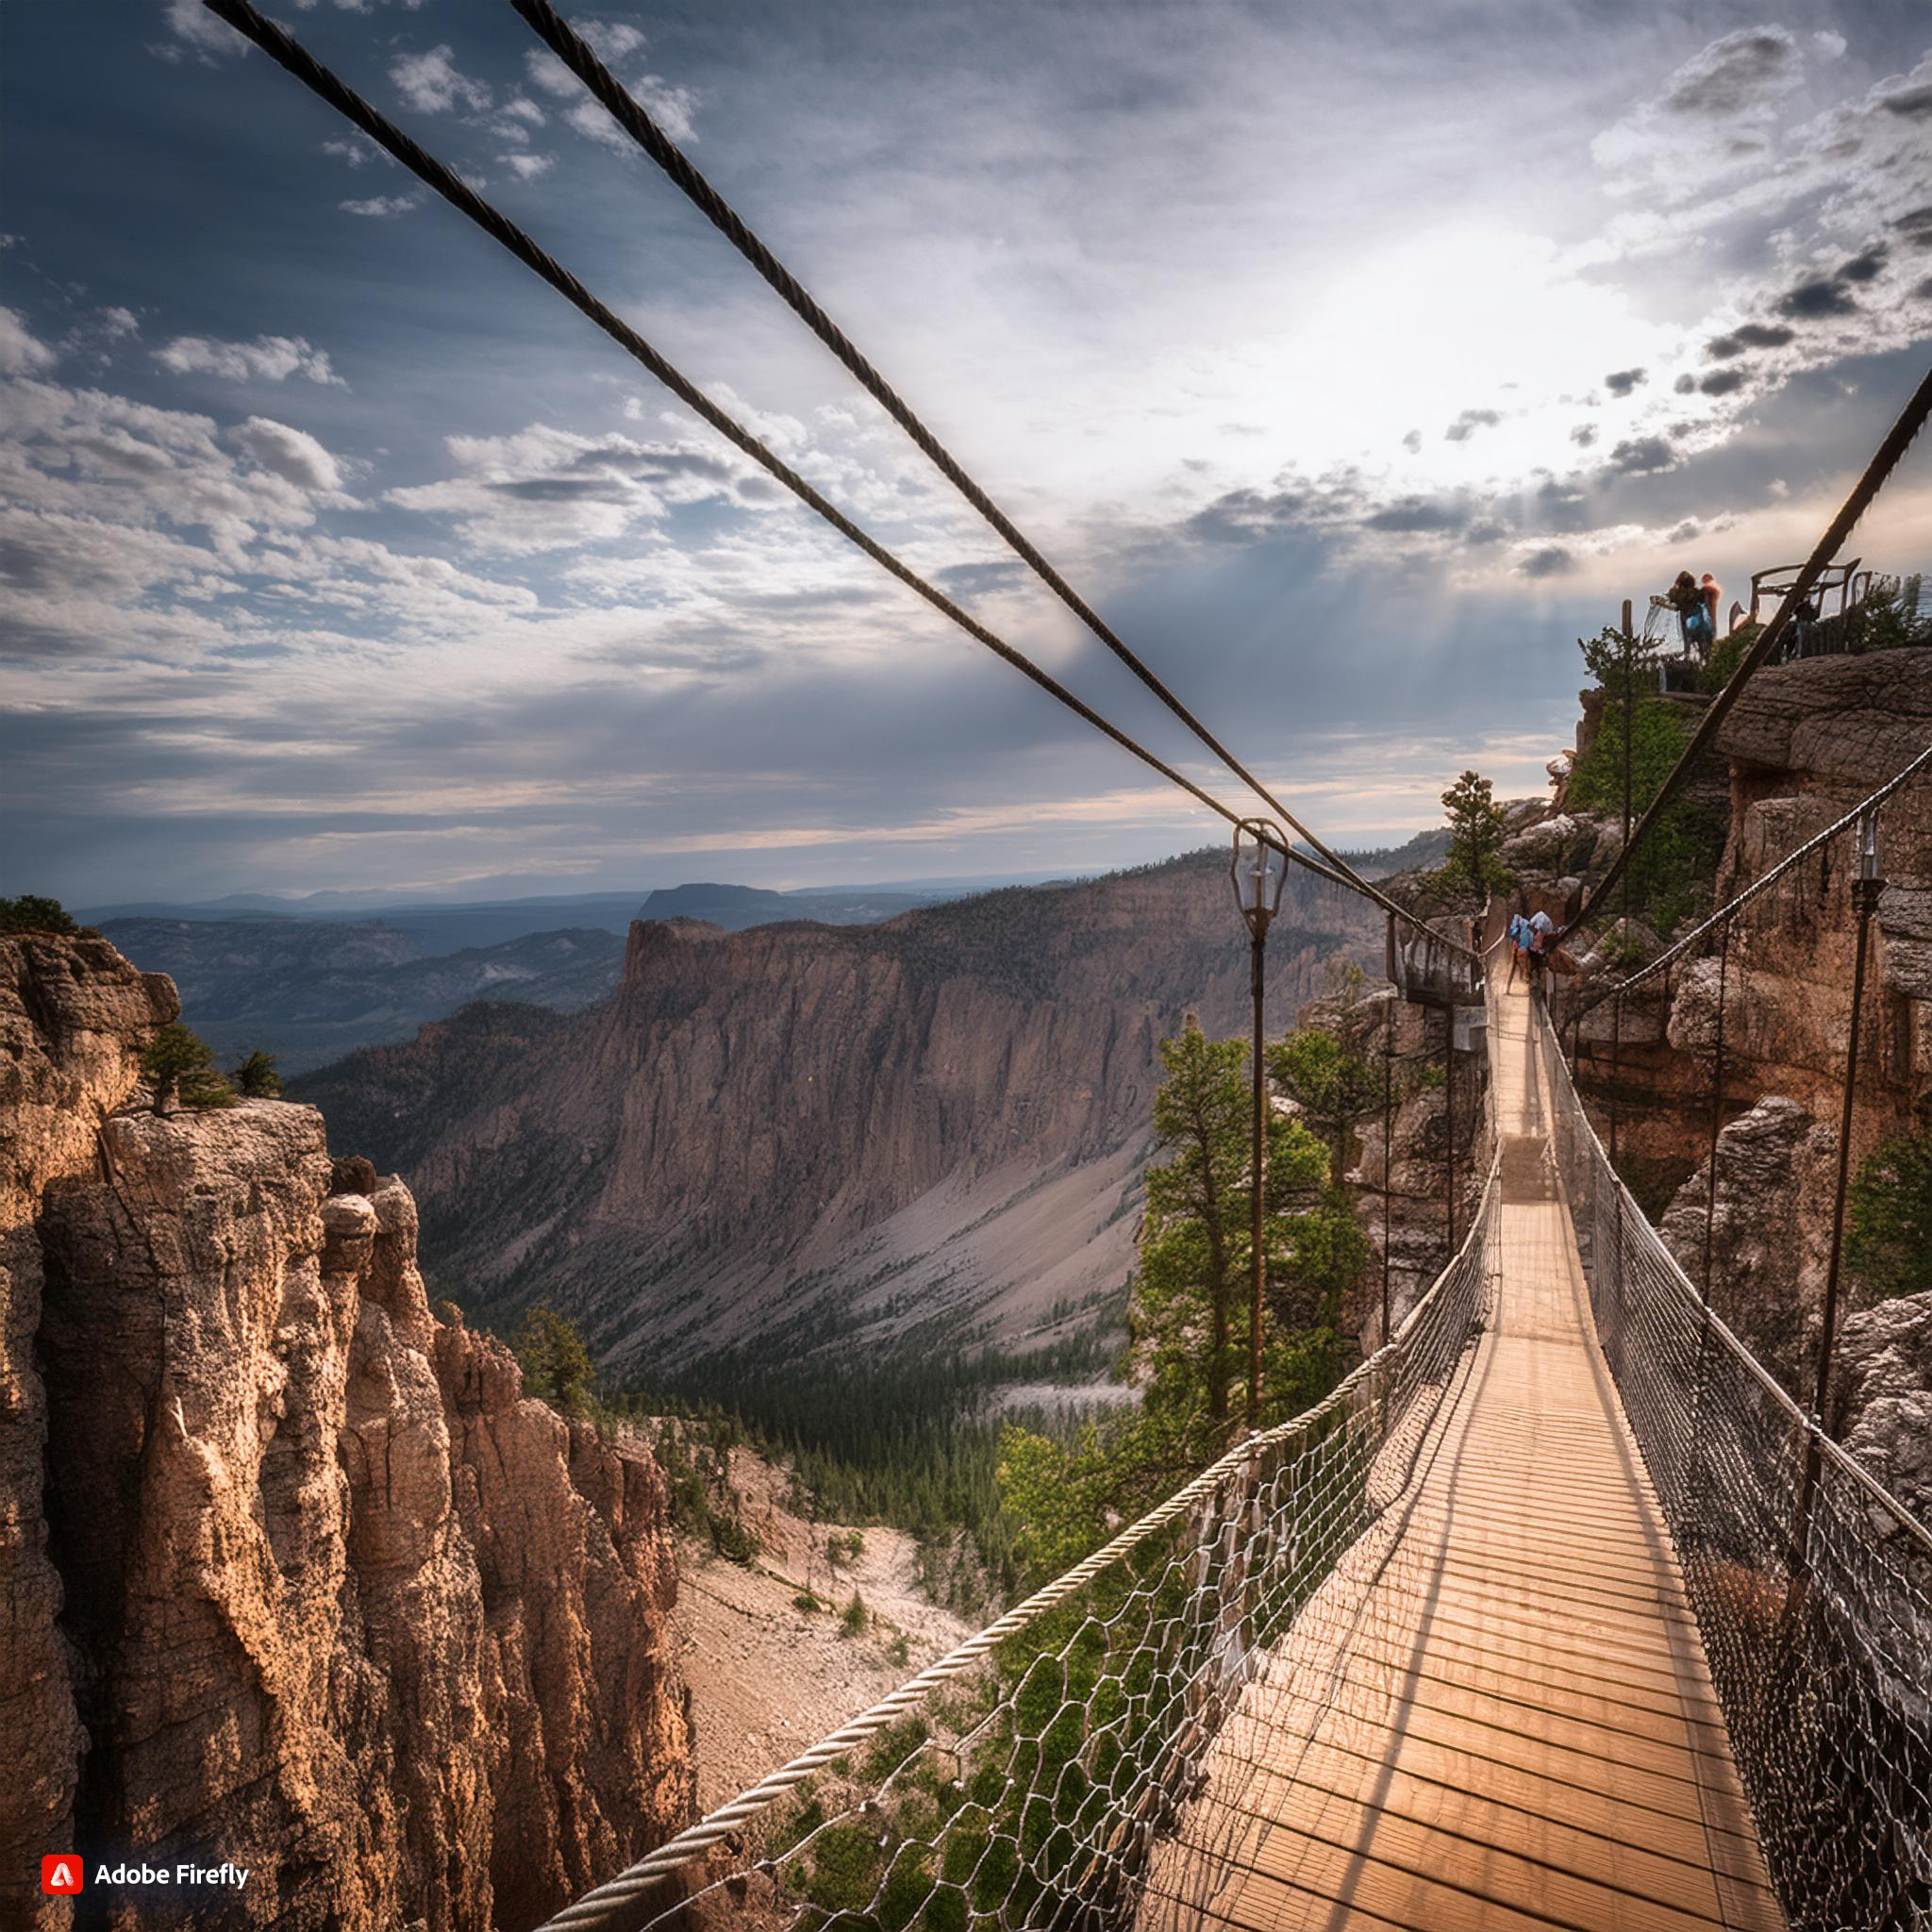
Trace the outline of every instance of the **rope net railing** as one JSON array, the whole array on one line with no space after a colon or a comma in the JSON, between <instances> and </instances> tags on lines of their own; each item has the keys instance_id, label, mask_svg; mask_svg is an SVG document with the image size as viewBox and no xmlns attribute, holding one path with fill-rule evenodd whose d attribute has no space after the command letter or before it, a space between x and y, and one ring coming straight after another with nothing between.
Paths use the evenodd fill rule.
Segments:
<instances>
[{"instance_id":1,"label":"rope net railing","mask_svg":"<svg viewBox=\"0 0 1932 1932\"><path fill-rule=\"evenodd\" d=\"M1585 1114L1553 1027L1538 1004L1536 1027L1553 1102L1556 1158L1589 1281L1598 1333L1633 1433L1667 1520L1741 1782L1754 1810L1762 1851L1793 1932L1924 1932L1932 1925L1932 1538L1806 1414L1709 1307L1616 1174Z\"/></svg>"},{"instance_id":2,"label":"rope net railing","mask_svg":"<svg viewBox=\"0 0 1932 1932\"><path fill-rule=\"evenodd\" d=\"M1357 1693L1342 1667L1380 1581L1402 1556L1401 1527L1445 1407L1458 1399L1488 1304L1497 1190L1494 1158L1479 1208L1457 1253L1393 1337L1309 1412L1247 1439L1111 1542L825 1740L549 1922L549 1927L761 1928L761 1932L1032 1932L1195 1925L1255 1816L1242 1792L1307 1747L1323 1711ZM1293 1662L1304 1694L1259 1708L1247 1692ZM1214 1804L1190 1803L1202 1797L1211 1750ZM1302 1616L1319 1591L1321 1616Z\"/></svg>"}]
</instances>

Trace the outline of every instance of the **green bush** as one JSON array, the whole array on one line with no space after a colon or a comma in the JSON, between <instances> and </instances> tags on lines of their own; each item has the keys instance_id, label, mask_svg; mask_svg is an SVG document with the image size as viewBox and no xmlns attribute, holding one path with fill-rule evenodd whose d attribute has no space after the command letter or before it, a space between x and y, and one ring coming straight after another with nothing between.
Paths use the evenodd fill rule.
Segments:
<instances>
[{"instance_id":1,"label":"green bush","mask_svg":"<svg viewBox=\"0 0 1932 1932\"><path fill-rule=\"evenodd\" d=\"M568 1415L587 1415L591 1408L594 1371L588 1349L574 1324L546 1306L539 1306L528 1310L512 1343L523 1374L525 1392L544 1400Z\"/></svg>"},{"instance_id":2,"label":"green bush","mask_svg":"<svg viewBox=\"0 0 1932 1932\"><path fill-rule=\"evenodd\" d=\"M1855 654L1924 645L1932 641L1932 622L1916 616L1911 608L1919 594L1919 578L1913 577L1905 580L1886 579L1875 582L1867 598L1848 611L1843 621L1846 650Z\"/></svg>"},{"instance_id":3,"label":"green bush","mask_svg":"<svg viewBox=\"0 0 1932 1932\"><path fill-rule=\"evenodd\" d=\"M23 895L15 898L0 898L0 933L42 932L70 935L80 929L57 899L34 895Z\"/></svg>"},{"instance_id":4,"label":"green bush","mask_svg":"<svg viewBox=\"0 0 1932 1932\"><path fill-rule=\"evenodd\" d=\"M1867 1303L1932 1291L1932 1133L1902 1136L1885 1142L1859 1167L1849 1191L1845 1260Z\"/></svg>"},{"instance_id":5,"label":"green bush","mask_svg":"<svg viewBox=\"0 0 1932 1932\"><path fill-rule=\"evenodd\" d=\"M153 1112L164 1115L174 1100L186 1109L230 1106L238 1096L215 1066L212 1050L188 1028L176 1023L162 1026L142 1054L141 1072L153 1091Z\"/></svg>"},{"instance_id":6,"label":"green bush","mask_svg":"<svg viewBox=\"0 0 1932 1932\"><path fill-rule=\"evenodd\" d=\"M281 1092L281 1082L275 1057L258 1048L236 1066L232 1077L235 1086L243 1098L277 1098Z\"/></svg>"},{"instance_id":7,"label":"green bush","mask_svg":"<svg viewBox=\"0 0 1932 1932\"><path fill-rule=\"evenodd\" d=\"M1667 933L1688 914L1706 904L1723 845L1723 830L1715 815L1697 802L1680 797L1672 802L1635 854L1629 874L1629 909L1661 933ZM1631 806L1634 823L1657 794L1688 741L1690 727L1683 711L1664 700L1639 696L1629 718ZM1624 704L1619 696L1607 695L1595 737L1570 777L1569 801L1572 808L1615 815L1622 811Z\"/></svg>"},{"instance_id":8,"label":"green bush","mask_svg":"<svg viewBox=\"0 0 1932 1932\"><path fill-rule=\"evenodd\" d=\"M1700 691L1711 694L1721 691L1761 632L1762 625L1747 620L1714 645L1710 658L1700 673L1698 686Z\"/></svg>"}]
</instances>

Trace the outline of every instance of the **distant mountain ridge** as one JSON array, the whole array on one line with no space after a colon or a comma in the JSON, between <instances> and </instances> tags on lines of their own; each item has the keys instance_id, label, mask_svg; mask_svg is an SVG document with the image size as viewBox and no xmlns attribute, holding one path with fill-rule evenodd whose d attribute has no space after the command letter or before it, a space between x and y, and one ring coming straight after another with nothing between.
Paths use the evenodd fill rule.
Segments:
<instances>
[{"instance_id":1,"label":"distant mountain ridge","mask_svg":"<svg viewBox=\"0 0 1932 1932\"><path fill-rule=\"evenodd\" d=\"M692 917L734 932L760 924L800 920L837 924L873 924L955 895L921 891L856 889L832 891L802 890L785 891L730 884L694 883L650 891L638 917L649 921Z\"/></svg>"},{"instance_id":2,"label":"distant mountain ridge","mask_svg":"<svg viewBox=\"0 0 1932 1932\"><path fill-rule=\"evenodd\" d=\"M168 972L180 990L185 1020L227 1059L260 1047L277 1056L285 1074L307 1072L365 1046L400 1041L471 1001L513 999L558 1010L576 1010L615 992L631 919L702 918L731 931L783 920L868 924L933 900L914 892L785 892L724 884L692 884L649 893L641 908L628 894L613 902L588 901L587 923L525 930L527 922L556 919L554 904L402 908L362 921L331 921L261 909L242 909L227 917L108 916L96 920L101 931L145 970Z\"/></svg>"},{"instance_id":3,"label":"distant mountain ridge","mask_svg":"<svg viewBox=\"0 0 1932 1932\"><path fill-rule=\"evenodd\" d=\"M619 977L625 942L612 932L589 927L548 932L425 958L413 936L380 924L349 924L275 919L211 921L120 919L104 922L101 933L144 970L168 973L181 995L184 1020L226 1060L260 1048L276 1056L285 1074L299 1074L368 1044L409 1039L421 1025L472 1001L510 997L560 1010L575 1010L608 996Z\"/></svg>"}]
</instances>

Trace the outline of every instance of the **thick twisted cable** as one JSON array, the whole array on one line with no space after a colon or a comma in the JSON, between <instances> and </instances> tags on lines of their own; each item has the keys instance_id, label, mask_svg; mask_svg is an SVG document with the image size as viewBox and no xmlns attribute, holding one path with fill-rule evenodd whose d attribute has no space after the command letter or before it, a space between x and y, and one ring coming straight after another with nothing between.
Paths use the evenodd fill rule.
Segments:
<instances>
[{"instance_id":1,"label":"thick twisted cable","mask_svg":"<svg viewBox=\"0 0 1932 1932\"><path fill-rule=\"evenodd\" d=\"M1780 604L1775 614L1711 703L1624 844L1574 919L1563 927L1559 940L1595 917L1641 841L1656 826L1669 802L1685 782L1753 675L1781 648L1797 608L1808 598L1817 582L1886 482L1932 412L1932 370L1928 370Z\"/></svg>"},{"instance_id":2,"label":"thick twisted cable","mask_svg":"<svg viewBox=\"0 0 1932 1932\"><path fill-rule=\"evenodd\" d=\"M1771 870L1643 967L1602 989L1590 1002L1577 1008L1575 1017L1582 1017L1610 998L1626 991L1664 971L1714 929L1736 917L1750 904L1804 859L1853 827L1862 816L1879 807L1907 783L1932 765L1932 744L1928 746L1894 776L1832 824L1791 851Z\"/></svg>"},{"instance_id":3,"label":"thick twisted cable","mask_svg":"<svg viewBox=\"0 0 1932 1932\"><path fill-rule=\"evenodd\" d=\"M860 550L959 627L1082 719L1231 824L1241 823L1240 814L1116 726L1016 648L1005 641L865 531L691 382L505 215L389 121L246 0L202 0L206 7L257 45L544 280L707 423ZM1337 887L1374 892L1353 875L1271 838L1266 841Z\"/></svg>"},{"instance_id":4,"label":"thick twisted cable","mask_svg":"<svg viewBox=\"0 0 1932 1932\"><path fill-rule=\"evenodd\" d=\"M610 1922L667 1875L686 1865L835 1759L887 1726L941 1685L1029 1625L1187 1511L1247 1461L1319 1424L1322 1418L1341 1407L1402 1348L1433 1308L1484 1234L1500 1171L1500 1142L1488 1170L1481 1202L1457 1252L1384 1347L1366 1358L1316 1407L1240 1442L1170 1497L1080 1562L818 1743L543 1923L535 1932L574 1932Z\"/></svg>"},{"instance_id":5,"label":"thick twisted cable","mask_svg":"<svg viewBox=\"0 0 1932 1932\"><path fill-rule=\"evenodd\" d=\"M1215 756L1353 887L1393 914L1420 927L1424 921L1374 887L1297 819L1274 794L1245 768L1192 711L1088 603L995 503L791 273L546 0L510 0L518 12L632 139L733 245L970 504L1076 617ZM1446 940L1456 950L1468 952L1457 941Z\"/></svg>"}]
</instances>

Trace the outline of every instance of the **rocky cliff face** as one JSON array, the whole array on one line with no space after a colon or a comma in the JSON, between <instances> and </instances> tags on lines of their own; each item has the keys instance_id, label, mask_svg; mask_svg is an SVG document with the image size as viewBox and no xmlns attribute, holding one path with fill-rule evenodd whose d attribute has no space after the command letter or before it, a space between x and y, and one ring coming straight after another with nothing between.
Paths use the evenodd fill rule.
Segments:
<instances>
[{"instance_id":1,"label":"rocky cliff face","mask_svg":"<svg viewBox=\"0 0 1932 1932\"><path fill-rule=\"evenodd\" d=\"M1826 1269L1856 932L1850 898L1852 845L1842 839L1768 891L1735 924L1724 975L1724 1079L1712 1198L1709 1157L1720 958L1694 958L1624 1004L1621 1053L1612 1081L1607 1005L1583 1019L1584 1085L1604 1126L1612 1100L1619 1102L1620 1162L1693 1280L1702 1281L1708 1207L1713 1305L1804 1401L1811 1397ZM1932 650L1903 650L1807 661L1760 672L1722 726L1715 743L1729 775L1725 843L1713 896L1724 901L1856 805L1932 742ZM1892 796L1879 819L1887 886L1874 924L1851 1158L1856 1165L1890 1136L1932 1128L1932 780L1920 779ZM1850 1313L1840 1335L1836 1415L1848 1443L1901 1484L1901 1498L1932 1515L1932 1474L1911 1435L1932 1429L1931 1376L1907 1386L1924 1357L1903 1304ZM1615 830L1577 814L1563 838L1535 827L1573 863L1596 827L1587 869L1598 870L1615 848ZM1857 1311L1862 1285L1848 1277L1847 1297Z\"/></svg>"},{"instance_id":2,"label":"rocky cliff face","mask_svg":"<svg viewBox=\"0 0 1932 1932\"><path fill-rule=\"evenodd\" d=\"M767 1352L857 1334L888 1340L928 1319L1016 1343L1091 1323L1125 1282L1160 1040L1194 1009L1211 1031L1244 1030L1248 955L1220 853L1065 888L1006 891L910 914L875 927L769 926L735 934L683 921L633 927L623 989L612 1005L576 1017L472 1009L403 1047L360 1055L303 1088L409 1176L422 1203L430 1265L489 1298L555 1300L589 1321L606 1349L667 1363L751 1341ZM1270 1029L1283 1029L1338 955L1378 953L1380 924L1301 874L1270 946Z\"/></svg>"},{"instance_id":3,"label":"rocky cliff face","mask_svg":"<svg viewBox=\"0 0 1932 1932\"><path fill-rule=\"evenodd\" d=\"M49 1557L44 1507L47 1417L44 1385L34 1356L42 1309L43 1265L34 1222L48 1189L94 1171L99 1131L108 1114L126 1097L135 1077L129 1048L177 1011L173 988L165 978L137 974L106 942L29 937L0 941L0 1737L8 1740L9 1774L0 1790L0 1906L9 1923L30 1923L40 1893L23 1887L43 1853L70 1849L72 1806L82 1746L67 1655L58 1625L63 1585ZM56 1906L46 1923L65 1923Z\"/></svg>"},{"instance_id":4,"label":"rocky cliff face","mask_svg":"<svg viewBox=\"0 0 1932 1932\"><path fill-rule=\"evenodd\" d=\"M243 1890L94 1894L89 1911L113 1925L525 1927L686 1821L691 1793L686 1700L668 1649L675 1560L661 1480L646 1452L616 1449L522 1395L516 1364L501 1345L433 1316L415 1260L415 1208L407 1189L360 1161L332 1162L314 1109L268 1101L166 1117L127 1110L141 1041L174 1008L168 982L141 979L104 941L0 939L0 1202L6 1203L5 1556L21 1584L1 1593L8 1735L31 1755L32 1774L0 1795L0 1886L13 1887L42 1851L250 1867ZM61 1926L68 1907L30 1888L0 1892L6 1922Z\"/></svg>"}]
</instances>

